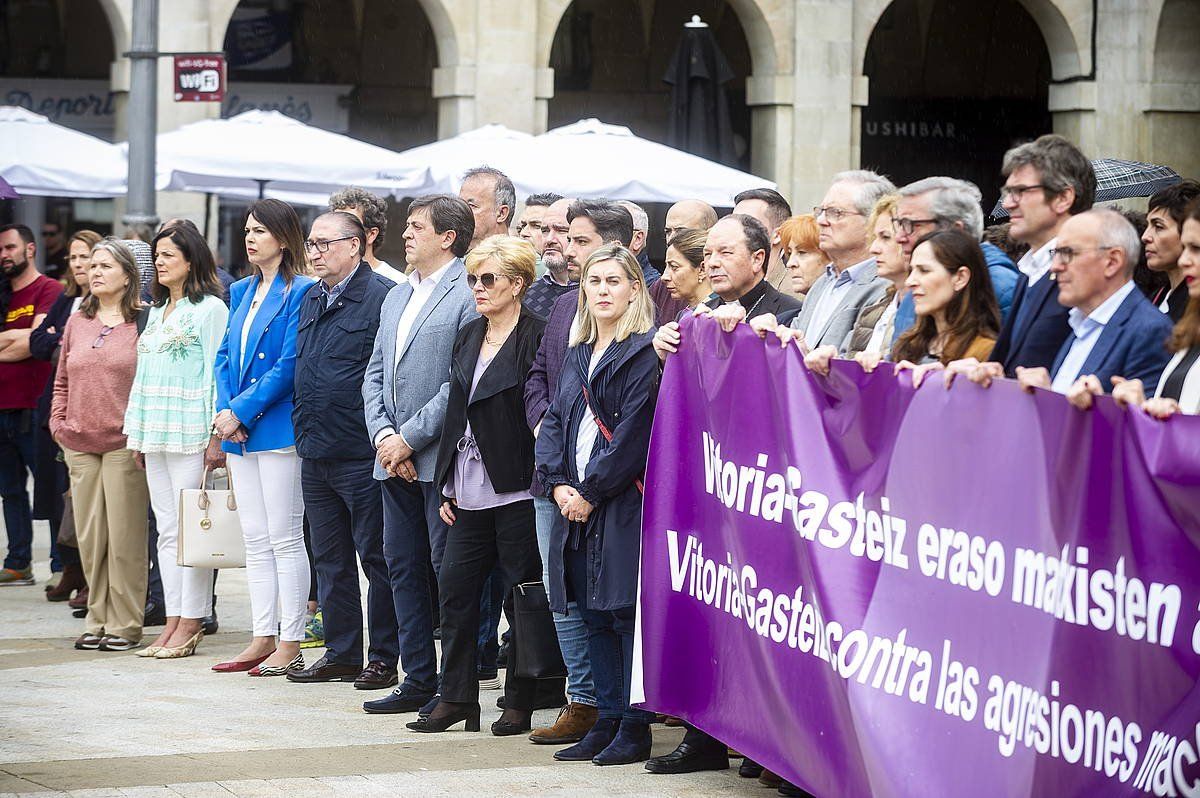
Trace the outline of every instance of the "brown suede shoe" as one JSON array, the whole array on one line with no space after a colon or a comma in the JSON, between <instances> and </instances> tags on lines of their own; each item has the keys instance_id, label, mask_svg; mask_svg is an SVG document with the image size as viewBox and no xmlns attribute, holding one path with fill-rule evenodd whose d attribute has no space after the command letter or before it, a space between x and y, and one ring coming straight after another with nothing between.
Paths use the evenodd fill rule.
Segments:
<instances>
[{"instance_id":1,"label":"brown suede shoe","mask_svg":"<svg viewBox=\"0 0 1200 798\"><path fill-rule=\"evenodd\" d=\"M571 702L561 710L555 722L551 727L535 729L528 738L535 744L560 745L578 742L590 731L599 716L596 707Z\"/></svg>"}]
</instances>

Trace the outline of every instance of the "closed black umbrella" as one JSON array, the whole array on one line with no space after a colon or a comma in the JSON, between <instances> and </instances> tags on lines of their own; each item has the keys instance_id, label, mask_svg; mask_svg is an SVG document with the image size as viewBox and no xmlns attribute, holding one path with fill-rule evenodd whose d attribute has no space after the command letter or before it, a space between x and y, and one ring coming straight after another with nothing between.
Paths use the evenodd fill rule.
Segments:
<instances>
[{"instance_id":1,"label":"closed black umbrella","mask_svg":"<svg viewBox=\"0 0 1200 798\"><path fill-rule=\"evenodd\" d=\"M724 86L735 75L719 48L709 26L694 16L684 27L684 31L663 80L672 87L668 145L707 159L731 165L737 163L728 100Z\"/></svg>"}]
</instances>

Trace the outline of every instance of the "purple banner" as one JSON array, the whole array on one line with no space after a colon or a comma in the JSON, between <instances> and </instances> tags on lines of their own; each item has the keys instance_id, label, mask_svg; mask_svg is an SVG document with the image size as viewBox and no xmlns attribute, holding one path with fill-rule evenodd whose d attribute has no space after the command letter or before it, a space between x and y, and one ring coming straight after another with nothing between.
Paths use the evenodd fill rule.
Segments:
<instances>
[{"instance_id":1,"label":"purple banner","mask_svg":"<svg viewBox=\"0 0 1200 798\"><path fill-rule=\"evenodd\" d=\"M884 364L874 375L839 360L827 380L806 370L796 348L760 341L743 326L731 336L707 320L687 320L683 347L666 368L655 420L646 485L640 601L642 676L646 707L683 718L818 796L1200 796L1200 417L1175 417L1165 424L1102 399L1092 411L1078 411L1052 392L1024 393L1008 381L983 389L962 380L947 391L937 374L918 390Z\"/></svg>"}]
</instances>

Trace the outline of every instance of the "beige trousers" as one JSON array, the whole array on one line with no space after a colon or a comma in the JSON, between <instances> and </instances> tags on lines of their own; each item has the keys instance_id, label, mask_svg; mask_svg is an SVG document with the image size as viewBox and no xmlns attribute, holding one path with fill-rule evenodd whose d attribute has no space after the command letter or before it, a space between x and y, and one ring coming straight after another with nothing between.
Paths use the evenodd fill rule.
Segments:
<instances>
[{"instance_id":1,"label":"beige trousers","mask_svg":"<svg viewBox=\"0 0 1200 798\"><path fill-rule=\"evenodd\" d=\"M79 551L89 588L86 632L97 635L114 635L133 641L141 640L147 585L148 553L148 490L144 471L137 465L134 451L124 449L98 454L79 452L62 447L69 472Z\"/></svg>"}]
</instances>

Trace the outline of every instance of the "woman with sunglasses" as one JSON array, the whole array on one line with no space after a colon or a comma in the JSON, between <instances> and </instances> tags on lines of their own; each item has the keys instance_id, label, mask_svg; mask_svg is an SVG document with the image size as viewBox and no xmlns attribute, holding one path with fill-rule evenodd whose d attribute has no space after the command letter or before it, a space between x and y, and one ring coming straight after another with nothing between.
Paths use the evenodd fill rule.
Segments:
<instances>
[{"instance_id":1,"label":"woman with sunglasses","mask_svg":"<svg viewBox=\"0 0 1200 798\"><path fill-rule=\"evenodd\" d=\"M529 489L532 481L534 438L525 422L524 385L546 323L522 307L522 299L535 278L536 253L528 242L516 237L496 235L488 238L466 256L467 279L480 316L460 328L454 347L446 415L438 450L435 482L446 498L439 513L449 527L439 578L443 663L441 699L429 716L406 725L416 732L442 732L462 720L469 732L479 728L477 648L481 596L489 576L498 562L504 596L520 583L540 583L542 570L535 529L533 503ZM511 674L505 678L505 710L491 728L497 737L530 731L536 680L517 678ZM509 662L513 662L517 643L514 638Z\"/></svg>"},{"instance_id":2,"label":"woman with sunglasses","mask_svg":"<svg viewBox=\"0 0 1200 798\"><path fill-rule=\"evenodd\" d=\"M245 251L254 273L230 286L229 324L215 358L216 398L215 432L222 440L246 546L246 565L252 616L252 641L231 660L212 666L216 672L246 672L252 676L279 676L304 667L299 647L304 638L305 612L310 592L310 567L303 536L304 507L292 417L297 332L303 297L316 280L305 275L304 238L298 216L290 206L276 199L262 199L251 205L245 224Z\"/></svg>"},{"instance_id":3,"label":"woman with sunglasses","mask_svg":"<svg viewBox=\"0 0 1200 798\"><path fill-rule=\"evenodd\" d=\"M139 311L140 278L134 255L122 242L110 237L98 242L91 251L89 294L67 322L62 338L50 418L50 433L63 451L69 473L79 548L89 592L85 631L75 642L75 648L125 652L138 646L141 640L147 579L147 508L149 497L145 475L123 432L124 417L138 362L136 318Z\"/></svg>"}]
</instances>

